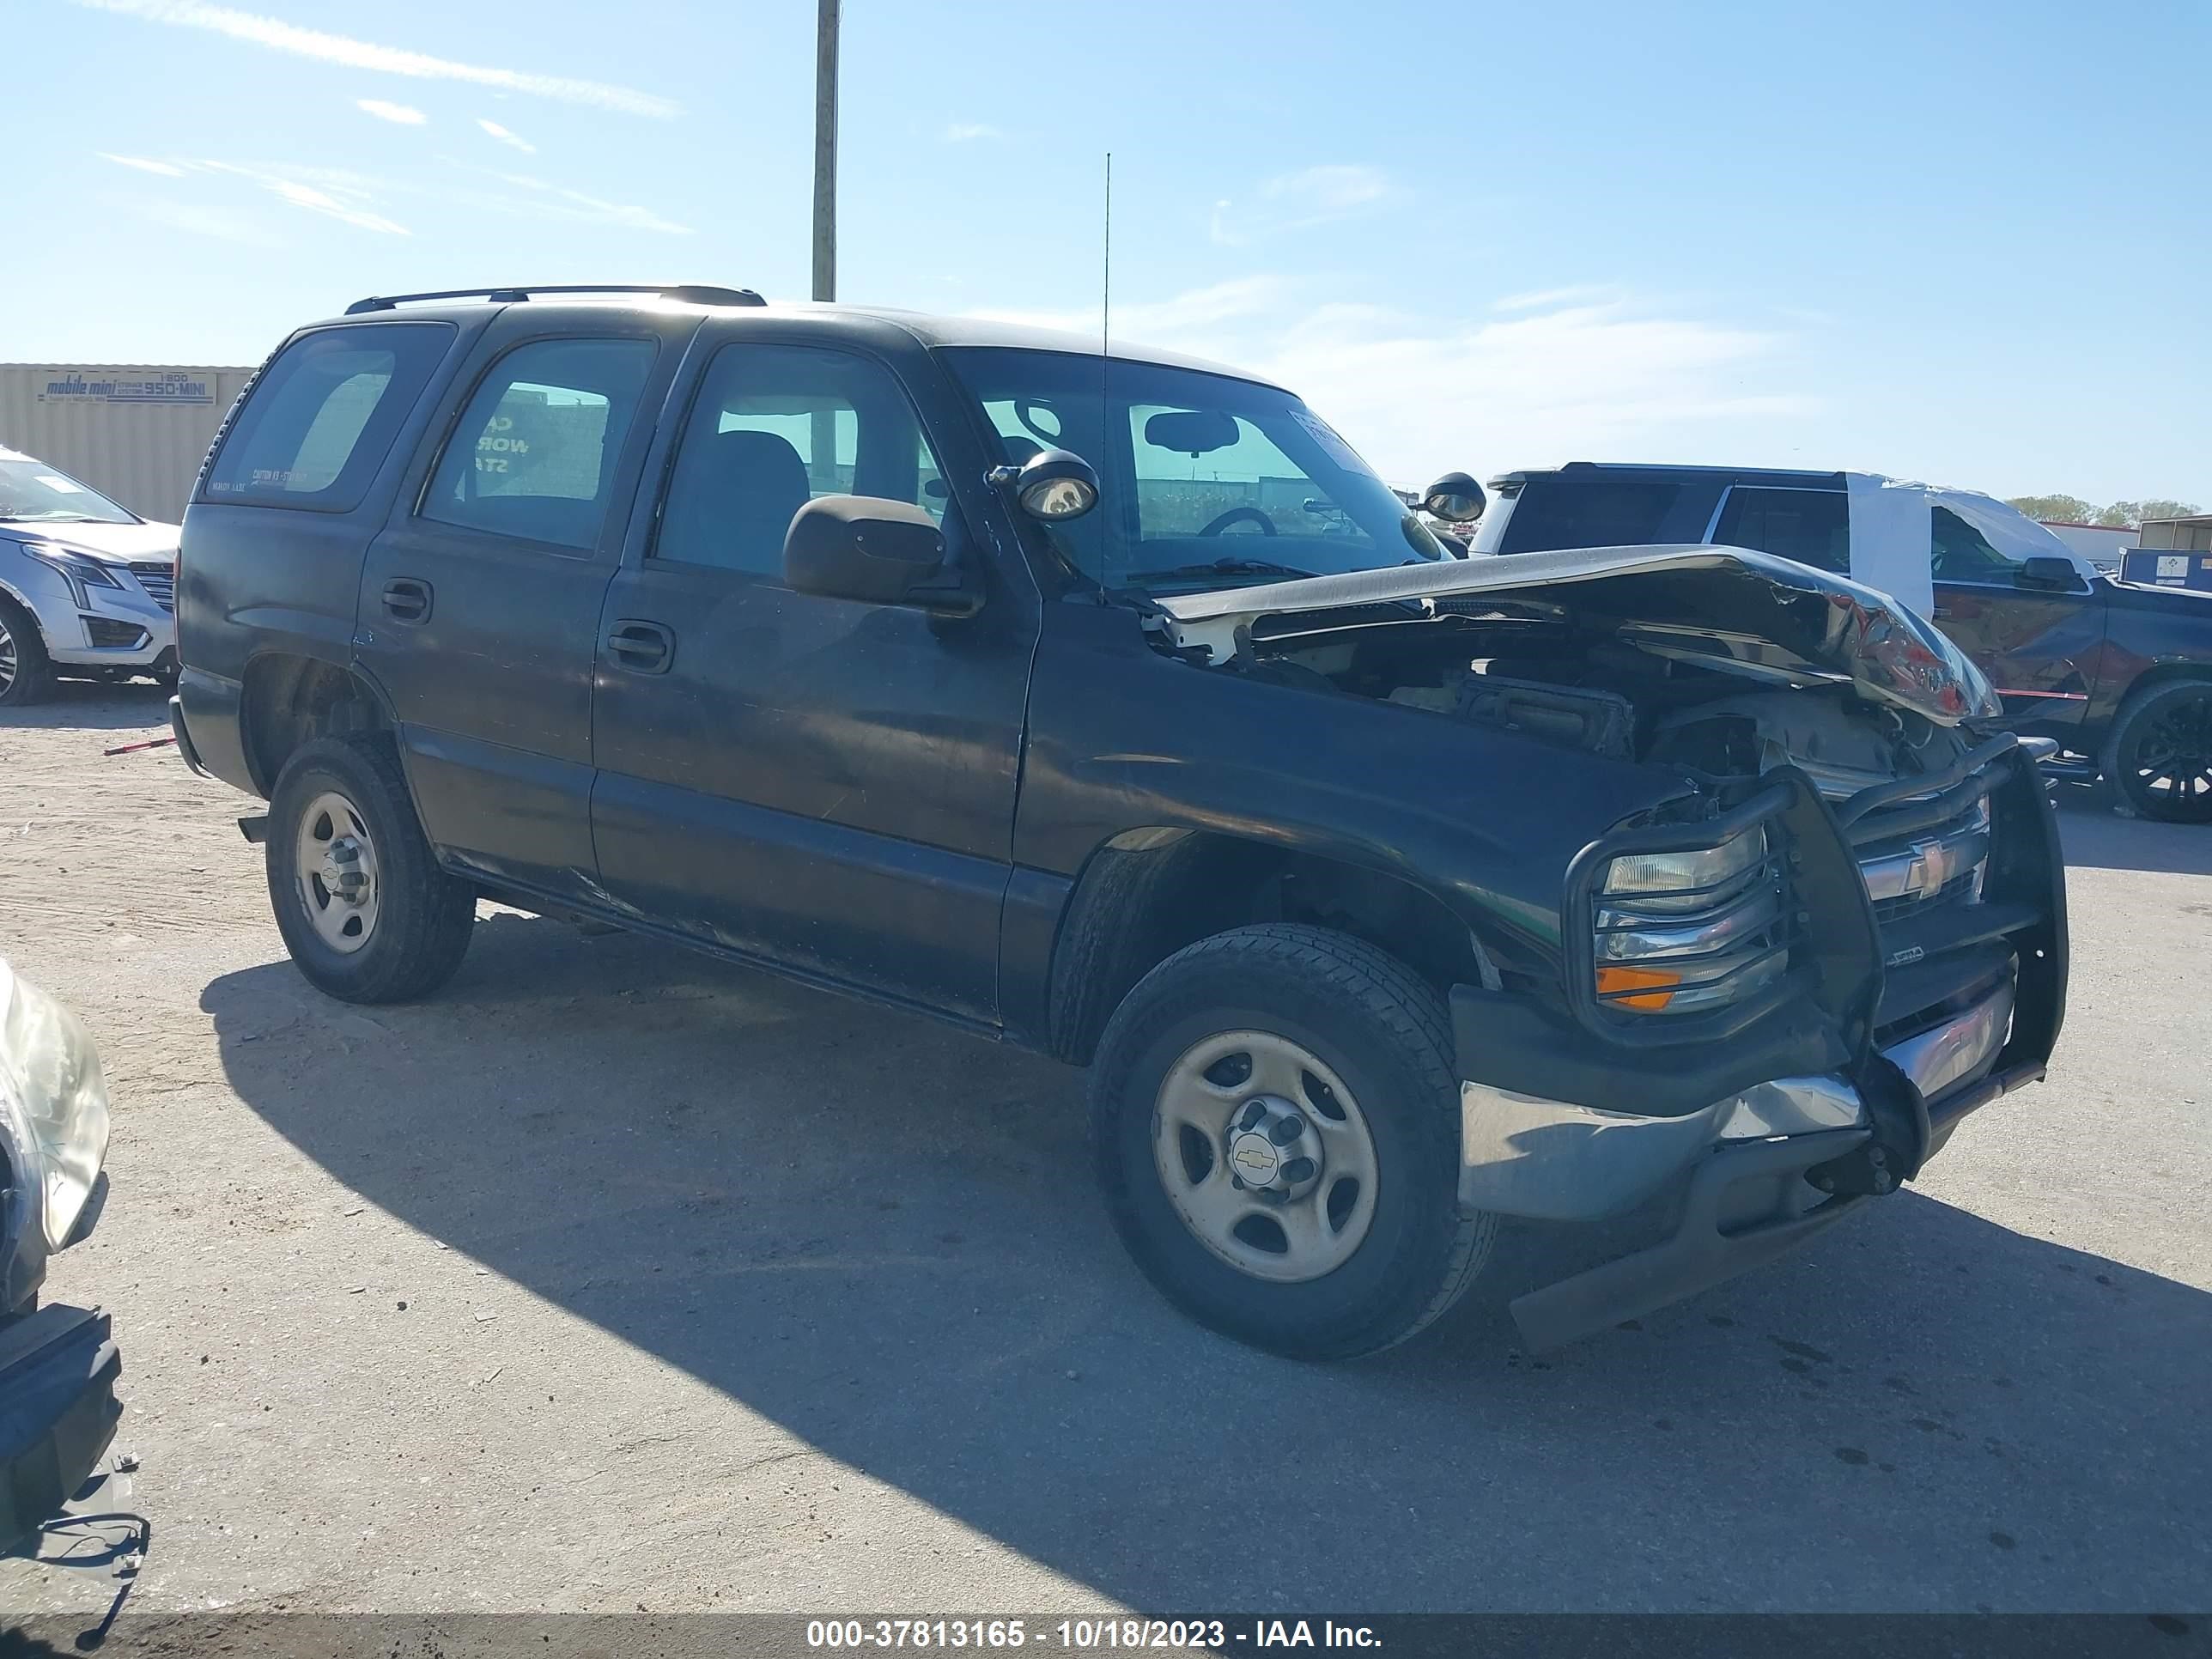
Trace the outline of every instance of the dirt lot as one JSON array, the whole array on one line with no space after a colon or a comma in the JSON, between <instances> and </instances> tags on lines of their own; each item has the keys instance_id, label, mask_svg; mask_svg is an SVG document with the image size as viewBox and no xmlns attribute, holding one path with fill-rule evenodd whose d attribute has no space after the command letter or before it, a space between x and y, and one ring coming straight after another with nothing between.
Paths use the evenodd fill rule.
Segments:
<instances>
[{"instance_id":1,"label":"dirt lot","mask_svg":"<svg viewBox=\"0 0 2212 1659\"><path fill-rule=\"evenodd\" d=\"M2203 1609L2211 1601L2212 1030L2212 834L2119 820L2091 800L2065 805L2076 951L2071 1023L2051 1080L1974 1118L1923 1180L1774 1268L1540 1362L1516 1352L1501 1307L1553 1242L1525 1231L1446 1328L1373 1364L1304 1369L1216 1340L1169 1312L1124 1260L1091 1192L1074 1074L1048 1063L632 939L488 910L456 983L430 1005L356 1012L312 993L284 961L233 793L191 776L170 750L102 759L100 748L162 729L153 690L73 692L0 726L0 951L78 1010L103 1044L116 1104L112 1201L96 1237L58 1262L51 1291L110 1307L125 1351L131 1501L157 1528L134 1599L140 1608L1045 1611L1124 1604L1148 1609ZM99 1570L0 1561L0 1609L97 1610L113 1589Z\"/></svg>"}]
</instances>

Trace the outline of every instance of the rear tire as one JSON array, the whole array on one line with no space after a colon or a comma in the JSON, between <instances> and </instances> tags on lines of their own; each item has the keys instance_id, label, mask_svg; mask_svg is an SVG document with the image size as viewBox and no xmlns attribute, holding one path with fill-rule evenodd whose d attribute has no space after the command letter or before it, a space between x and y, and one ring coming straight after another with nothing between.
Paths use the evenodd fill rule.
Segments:
<instances>
[{"instance_id":1,"label":"rear tire","mask_svg":"<svg viewBox=\"0 0 2212 1659\"><path fill-rule=\"evenodd\" d=\"M467 951L475 920L475 888L440 869L415 813L396 751L386 737L363 735L315 740L299 748L283 767L273 793L264 846L268 887L276 919L290 955L307 981L331 996L355 1003L392 1003L428 995L451 977Z\"/></svg>"},{"instance_id":2,"label":"rear tire","mask_svg":"<svg viewBox=\"0 0 2212 1659\"><path fill-rule=\"evenodd\" d=\"M52 689L53 669L34 617L6 595L0 595L0 707L23 707L43 701Z\"/></svg>"},{"instance_id":3,"label":"rear tire","mask_svg":"<svg viewBox=\"0 0 2212 1659\"><path fill-rule=\"evenodd\" d=\"M2115 720L2100 758L2100 769L2122 801L2139 817L2169 822L2198 823L2212 822L2212 681L2181 679L2130 696Z\"/></svg>"},{"instance_id":4,"label":"rear tire","mask_svg":"<svg viewBox=\"0 0 2212 1659\"><path fill-rule=\"evenodd\" d=\"M1255 1346L1302 1359L1341 1358L1370 1353L1406 1340L1439 1317L1472 1284L1492 1250L1496 1217L1458 1211L1459 1111L1448 1015L1436 994L1395 957L1349 936L1311 927L1273 924L1240 928L1194 944L1155 968L1121 1002L1101 1041L1091 1093L1097 1171L1113 1219L1133 1257L1161 1292L1197 1322Z\"/></svg>"}]
</instances>

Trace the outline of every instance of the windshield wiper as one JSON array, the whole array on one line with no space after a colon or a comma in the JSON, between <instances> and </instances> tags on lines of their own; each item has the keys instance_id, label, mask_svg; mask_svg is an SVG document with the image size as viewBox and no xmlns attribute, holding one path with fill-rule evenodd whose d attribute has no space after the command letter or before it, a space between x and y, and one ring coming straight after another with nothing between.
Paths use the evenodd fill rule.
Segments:
<instances>
[{"instance_id":1,"label":"windshield wiper","mask_svg":"<svg viewBox=\"0 0 2212 1659\"><path fill-rule=\"evenodd\" d=\"M1139 585L1156 581L1203 580L1221 575L1256 574L1303 580L1323 574L1274 562L1245 557L1226 556L1205 563L1196 563L1134 574L1127 579L1131 583Z\"/></svg>"}]
</instances>

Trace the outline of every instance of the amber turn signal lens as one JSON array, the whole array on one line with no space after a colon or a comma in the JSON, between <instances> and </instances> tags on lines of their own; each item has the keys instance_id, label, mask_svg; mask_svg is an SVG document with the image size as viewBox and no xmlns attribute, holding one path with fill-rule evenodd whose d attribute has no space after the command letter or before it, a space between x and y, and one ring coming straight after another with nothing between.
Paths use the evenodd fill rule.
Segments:
<instances>
[{"instance_id":1,"label":"amber turn signal lens","mask_svg":"<svg viewBox=\"0 0 2212 1659\"><path fill-rule=\"evenodd\" d=\"M1596 969L1596 987L1600 994L1609 999L1612 1006L1647 1012L1665 1010L1683 976L1680 972L1656 969L1606 965Z\"/></svg>"}]
</instances>

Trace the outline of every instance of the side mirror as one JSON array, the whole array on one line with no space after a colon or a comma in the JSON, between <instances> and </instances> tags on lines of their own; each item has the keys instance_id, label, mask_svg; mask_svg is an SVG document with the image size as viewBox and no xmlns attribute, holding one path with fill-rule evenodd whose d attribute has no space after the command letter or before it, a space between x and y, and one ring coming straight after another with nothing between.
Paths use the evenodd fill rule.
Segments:
<instances>
[{"instance_id":1,"label":"side mirror","mask_svg":"<svg viewBox=\"0 0 2212 1659\"><path fill-rule=\"evenodd\" d=\"M1455 471L1440 477L1425 490L1420 504L1423 510L1443 522L1454 524L1471 523L1480 518L1486 506L1486 497L1480 483L1464 471Z\"/></svg>"},{"instance_id":2,"label":"side mirror","mask_svg":"<svg viewBox=\"0 0 2212 1659\"><path fill-rule=\"evenodd\" d=\"M2014 574L2015 585L2021 587L2045 591L2070 592L2080 586L2078 572L2070 560L2056 556L2031 556L2022 562Z\"/></svg>"},{"instance_id":3,"label":"side mirror","mask_svg":"<svg viewBox=\"0 0 2212 1659\"><path fill-rule=\"evenodd\" d=\"M813 500L796 513L787 532L782 554L784 580L796 592L887 605L914 605L952 614L972 614L981 600L957 579L945 580L944 536L937 523L921 507L895 500L834 494Z\"/></svg>"},{"instance_id":4,"label":"side mirror","mask_svg":"<svg viewBox=\"0 0 2212 1659\"><path fill-rule=\"evenodd\" d=\"M1096 471L1080 457L1063 449L1048 449L1039 453L1018 467L1003 465L992 469L987 477L993 485L1010 489L1018 505L1030 517L1047 523L1063 522L1085 515L1097 504L1101 489Z\"/></svg>"}]
</instances>

